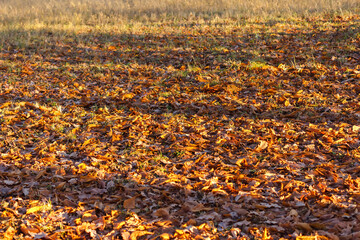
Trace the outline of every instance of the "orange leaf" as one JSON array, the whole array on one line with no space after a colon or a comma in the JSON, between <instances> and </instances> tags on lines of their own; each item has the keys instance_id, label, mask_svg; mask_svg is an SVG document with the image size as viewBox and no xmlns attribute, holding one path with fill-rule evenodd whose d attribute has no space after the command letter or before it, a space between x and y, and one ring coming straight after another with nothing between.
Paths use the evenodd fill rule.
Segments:
<instances>
[{"instance_id":1,"label":"orange leaf","mask_svg":"<svg viewBox=\"0 0 360 240\"><path fill-rule=\"evenodd\" d=\"M122 100L129 99L131 99L136 95L132 93L126 93L128 94L124 94L122 97Z\"/></svg>"},{"instance_id":2,"label":"orange leaf","mask_svg":"<svg viewBox=\"0 0 360 240\"><path fill-rule=\"evenodd\" d=\"M152 232L144 231L136 231L132 233L130 237L131 240L137 240L139 237L150 234L154 234Z\"/></svg>"},{"instance_id":3,"label":"orange leaf","mask_svg":"<svg viewBox=\"0 0 360 240\"><path fill-rule=\"evenodd\" d=\"M163 240L169 240L171 237L171 235L167 233L164 233L160 235L160 238Z\"/></svg>"},{"instance_id":4,"label":"orange leaf","mask_svg":"<svg viewBox=\"0 0 360 240\"><path fill-rule=\"evenodd\" d=\"M66 183L67 182L60 182L56 187L56 189L60 189L63 188Z\"/></svg>"},{"instance_id":5,"label":"orange leaf","mask_svg":"<svg viewBox=\"0 0 360 240\"><path fill-rule=\"evenodd\" d=\"M10 226L6 231L4 234L3 239L6 240L12 240L16 232L16 230L12 227Z\"/></svg>"},{"instance_id":6,"label":"orange leaf","mask_svg":"<svg viewBox=\"0 0 360 240\"><path fill-rule=\"evenodd\" d=\"M5 103L0 106L0 109L5 108L11 105L11 102L7 102Z\"/></svg>"}]
</instances>

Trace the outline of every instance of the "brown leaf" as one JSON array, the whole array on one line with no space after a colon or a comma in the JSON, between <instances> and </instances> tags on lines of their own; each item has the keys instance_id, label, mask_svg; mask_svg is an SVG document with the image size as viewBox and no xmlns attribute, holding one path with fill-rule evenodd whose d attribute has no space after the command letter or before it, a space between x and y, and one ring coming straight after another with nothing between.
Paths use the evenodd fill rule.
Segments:
<instances>
[{"instance_id":1,"label":"brown leaf","mask_svg":"<svg viewBox=\"0 0 360 240\"><path fill-rule=\"evenodd\" d=\"M260 143L256 148L257 151L261 151L266 149L268 147L268 143L266 141L262 141L261 139Z\"/></svg>"},{"instance_id":2,"label":"brown leaf","mask_svg":"<svg viewBox=\"0 0 360 240\"><path fill-rule=\"evenodd\" d=\"M59 182L57 186L56 185L56 189L59 189L57 190L61 189L65 186L66 182Z\"/></svg>"},{"instance_id":3,"label":"brown leaf","mask_svg":"<svg viewBox=\"0 0 360 240\"><path fill-rule=\"evenodd\" d=\"M157 210L152 214L155 216L160 217L164 219L168 219L170 214L169 213L169 208L161 208Z\"/></svg>"},{"instance_id":4,"label":"brown leaf","mask_svg":"<svg viewBox=\"0 0 360 240\"><path fill-rule=\"evenodd\" d=\"M82 217L82 221L86 222L85 221L89 222L97 219L99 218L96 216L97 215L92 212L94 211L88 211L90 212L85 212Z\"/></svg>"},{"instance_id":5,"label":"brown leaf","mask_svg":"<svg viewBox=\"0 0 360 240\"><path fill-rule=\"evenodd\" d=\"M242 205L234 204L229 204L232 210L237 213L237 214L241 216L241 215L245 215L248 214L248 211L245 209L240 206Z\"/></svg>"},{"instance_id":6,"label":"brown leaf","mask_svg":"<svg viewBox=\"0 0 360 240\"><path fill-rule=\"evenodd\" d=\"M194 212L209 211L213 209L209 207L206 207L202 204L200 203L190 209L193 213Z\"/></svg>"},{"instance_id":7,"label":"brown leaf","mask_svg":"<svg viewBox=\"0 0 360 240\"><path fill-rule=\"evenodd\" d=\"M307 223L296 223L295 226L296 228L310 232L312 231L312 227Z\"/></svg>"},{"instance_id":8,"label":"brown leaf","mask_svg":"<svg viewBox=\"0 0 360 240\"><path fill-rule=\"evenodd\" d=\"M316 222L312 222L314 223L310 223L310 226L315 229L320 230L327 228L326 227L326 225L322 223Z\"/></svg>"},{"instance_id":9,"label":"brown leaf","mask_svg":"<svg viewBox=\"0 0 360 240\"><path fill-rule=\"evenodd\" d=\"M125 209L134 209L136 204L136 197L131 197L133 198L130 198L124 201L123 206Z\"/></svg>"},{"instance_id":10,"label":"brown leaf","mask_svg":"<svg viewBox=\"0 0 360 240\"><path fill-rule=\"evenodd\" d=\"M30 235L33 236L35 234L40 232L40 230L36 228L28 227L24 224L21 224L20 227L20 231L26 235Z\"/></svg>"}]
</instances>

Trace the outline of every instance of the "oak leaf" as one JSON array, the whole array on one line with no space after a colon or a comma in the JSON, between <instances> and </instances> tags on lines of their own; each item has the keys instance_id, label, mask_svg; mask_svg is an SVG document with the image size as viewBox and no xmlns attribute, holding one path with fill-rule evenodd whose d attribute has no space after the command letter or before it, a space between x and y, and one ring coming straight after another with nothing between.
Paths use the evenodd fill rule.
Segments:
<instances>
[{"instance_id":1,"label":"oak leaf","mask_svg":"<svg viewBox=\"0 0 360 240\"><path fill-rule=\"evenodd\" d=\"M124 201L123 206L125 209L134 209L136 204L136 197L131 197L133 198L130 198Z\"/></svg>"}]
</instances>

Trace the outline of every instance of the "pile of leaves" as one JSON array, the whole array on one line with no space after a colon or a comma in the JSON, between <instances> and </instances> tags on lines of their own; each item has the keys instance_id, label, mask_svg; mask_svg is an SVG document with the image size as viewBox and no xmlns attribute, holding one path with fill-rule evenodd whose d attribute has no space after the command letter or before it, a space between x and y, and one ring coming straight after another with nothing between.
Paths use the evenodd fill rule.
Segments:
<instances>
[{"instance_id":1,"label":"pile of leaves","mask_svg":"<svg viewBox=\"0 0 360 240\"><path fill-rule=\"evenodd\" d=\"M360 139L360 84L360 16L343 17L240 22L230 21L215 25L207 25L166 23L146 26L127 32L102 33L94 30L73 33L42 29L28 33L29 43L23 46L9 41L0 53L0 198L0 239L285 239L360 239Z\"/></svg>"}]
</instances>

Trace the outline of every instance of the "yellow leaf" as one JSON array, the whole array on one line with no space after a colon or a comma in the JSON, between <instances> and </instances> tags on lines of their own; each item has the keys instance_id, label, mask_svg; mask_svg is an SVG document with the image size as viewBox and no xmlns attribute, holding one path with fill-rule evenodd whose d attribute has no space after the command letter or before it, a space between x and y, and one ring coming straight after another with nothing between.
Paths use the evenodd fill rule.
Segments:
<instances>
[{"instance_id":1,"label":"yellow leaf","mask_svg":"<svg viewBox=\"0 0 360 240\"><path fill-rule=\"evenodd\" d=\"M215 142L217 143L215 144L221 144L227 141L226 139L221 138Z\"/></svg>"},{"instance_id":2,"label":"yellow leaf","mask_svg":"<svg viewBox=\"0 0 360 240\"><path fill-rule=\"evenodd\" d=\"M359 132L360 128L360 126L358 126L354 125L352 128L353 132Z\"/></svg>"},{"instance_id":3,"label":"yellow leaf","mask_svg":"<svg viewBox=\"0 0 360 240\"><path fill-rule=\"evenodd\" d=\"M284 104L285 104L286 107L291 105L289 101L287 99Z\"/></svg>"},{"instance_id":4,"label":"yellow leaf","mask_svg":"<svg viewBox=\"0 0 360 240\"><path fill-rule=\"evenodd\" d=\"M93 139L89 139L85 141L82 146L85 146L91 143Z\"/></svg>"},{"instance_id":5,"label":"yellow leaf","mask_svg":"<svg viewBox=\"0 0 360 240\"><path fill-rule=\"evenodd\" d=\"M80 130L81 129L77 127L77 128L72 129L71 132L71 133L75 134L76 132Z\"/></svg>"},{"instance_id":6,"label":"yellow leaf","mask_svg":"<svg viewBox=\"0 0 360 240\"><path fill-rule=\"evenodd\" d=\"M43 207L41 206L37 206L33 207L29 209L27 209L26 214L31 214L39 211L43 209Z\"/></svg>"},{"instance_id":7,"label":"yellow leaf","mask_svg":"<svg viewBox=\"0 0 360 240\"><path fill-rule=\"evenodd\" d=\"M296 240L320 240L323 239L318 236L298 236L297 235ZM324 238L327 239L329 238Z\"/></svg>"},{"instance_id":8,"label":"yellow leaf","mask_svg":"<svg viewBox=\"0 0 360 240\"><path fill-rule=\"evenodd\" d=\"M84 170L88 167L87 166L85 163L80 163L78 166L79 169Z\"/></svg>"}]
</instances>

